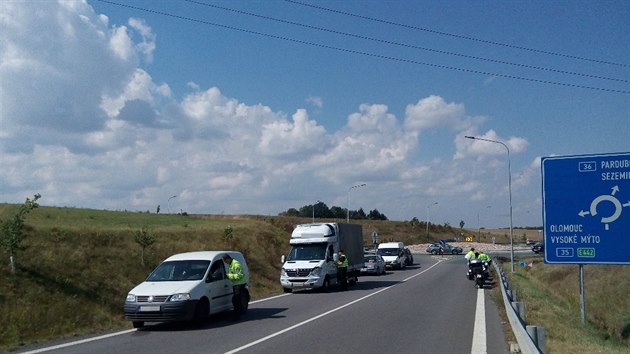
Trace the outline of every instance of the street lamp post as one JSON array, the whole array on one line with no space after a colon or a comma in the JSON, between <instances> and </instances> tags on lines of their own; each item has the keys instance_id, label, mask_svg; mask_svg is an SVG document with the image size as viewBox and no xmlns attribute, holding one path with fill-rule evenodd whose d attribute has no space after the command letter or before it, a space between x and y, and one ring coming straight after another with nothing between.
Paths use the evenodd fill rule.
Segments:
<instances>
[{"instance_id":1,"label":"street lamp post","mask_svg":"<svg viewBox=\"0 0 630 354\"><path fill-rule=\"evenodd\" d=\"M513 221L512 202L511 179L511 169L510 152L508 147L505 143L498 141L482 138L471 136L464 136L468 139L484 141L499 144L506 148L508 160L508 177L509 199L509 206L510 228L510 232L511 266L511 271L513 274L515 270L514 267L514 258L513 235Z\"/></svg>"},{"instance_id":2,"label":"street lamp post","mask_svg":"<svg viewBox=\"0 0 630 354\"><path fill-rule=\"evenodd\" d=\"M170 203L171 199L178 197L176 196L178 195L174 195L170 197L169 196L167 203L167 207L170 215L171 212L170 207Z\"/></svg>"},{"instance_id":3,"label":"street lamp post","mask_svg":"<svg viewBox=\"0 0 630 354\"><path fill-rule=\"evenodd\" d=\"M434 202L427 205L427 217L426 234L426 235L428 239L429 231L429 210L431 206L439 204L437 203L439 202Z\"/></svg>"},{"instance_id":4,"label":"street lamp post","mask_svg":"<svg viewBox=\"0 0 630 354\"><path fill-rule=\"evenodd\" d=\"M365 184L367 183L361 183L363 184L358 184L353 186L348 189L347 196L347 223L349 223L349 198L350 192L352 189L359 188L367 185Z\"/></svg>"}]
</instances>

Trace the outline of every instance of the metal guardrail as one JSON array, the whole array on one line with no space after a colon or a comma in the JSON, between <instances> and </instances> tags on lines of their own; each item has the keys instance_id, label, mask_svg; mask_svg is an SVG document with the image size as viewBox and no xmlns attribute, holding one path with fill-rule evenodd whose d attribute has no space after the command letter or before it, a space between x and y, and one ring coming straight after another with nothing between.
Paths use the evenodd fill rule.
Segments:
<instances>
[{"instance_id":1,"label":"metal guardrail","mask_svg":"<svg viewBox=\"0 0 630 354\"><path fill-rule=\"evenodd\" d=\"M508 280L502 268L495 262L491 262L500 278L500 283L504 304L506 310L507 316L521 352L524 354L544 354L544 328L536 326L527 326L524 320L524 304L516 301L515 291L510 289Z\"/></svg>"}]
</instances>

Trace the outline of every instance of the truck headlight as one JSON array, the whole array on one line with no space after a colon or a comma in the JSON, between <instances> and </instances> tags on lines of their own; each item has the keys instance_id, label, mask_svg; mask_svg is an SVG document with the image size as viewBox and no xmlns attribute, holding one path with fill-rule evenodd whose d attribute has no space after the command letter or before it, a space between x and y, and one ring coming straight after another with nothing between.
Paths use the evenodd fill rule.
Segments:
<instances>
[{"instance_id":1,"label":"truck headlight","mask_svg":"<svg viewBox=\"0 0 630 354\"><path fill-rule=\"evenodd\" d=\"M284 268L281 268L281 274L279 274L283 277L286 277L287 275L287 274Z\"/></svg>"},{"instance_id":2,"label":"truck headlight","mask_svg":"<svg viewBox=\"0 0 630 354\"><path fill-rule=\"evenodd\" d=\"M170 297L169 301L174 302L181 301L185 301L190 300L190 294L186 293L177 293L179 294L175 294Z\"/></svg>"},{"instance_id":3,"label":"truck headlight","mask_svg":"<svg viewBox=\"0 0 630 354\"><path fill-rule=\"evenodd\" d=\"M126 298L126 302L136 302L136 296L133 294L128 294Z\"/></svg>"},{"instance_id":4,"label":"truck headlight","mask_svg":"<svg viewBox=\"0 0 630 354\"><path fill-rule=\"evenodd\" d=\"M309 276L318 276L316 277L320 276L321 270L321 268L320 267L316 267L310 272Z\"/></svg>"}]
</instances>

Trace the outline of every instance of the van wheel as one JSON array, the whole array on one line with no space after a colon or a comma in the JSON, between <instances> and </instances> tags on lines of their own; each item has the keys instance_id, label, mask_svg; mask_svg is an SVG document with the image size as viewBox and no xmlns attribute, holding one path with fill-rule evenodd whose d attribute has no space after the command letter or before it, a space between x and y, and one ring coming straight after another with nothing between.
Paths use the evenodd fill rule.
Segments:
<instances>
[{"instance_id":1,"label":"van wheel","mask_svg":"<svg viewBox=\"0 0 630 354\"><path fill-rule=\"evenodd\" d=\"M202 298L197 304L194 315L194 322L199 325L203 324L207 318L209 313L209 303L207 299L206 298Z\"/></svg>"},{"instance_id":2,"label":"van wheel","mask_svg":"<svg viewBox=\"0 0 630 354\"><path fill-rule=\"evenodd\" d=\"M134 321L132 322L133 328L142 328L144 326L144 322L142 321Z\"/></svg>"}]
</instances>

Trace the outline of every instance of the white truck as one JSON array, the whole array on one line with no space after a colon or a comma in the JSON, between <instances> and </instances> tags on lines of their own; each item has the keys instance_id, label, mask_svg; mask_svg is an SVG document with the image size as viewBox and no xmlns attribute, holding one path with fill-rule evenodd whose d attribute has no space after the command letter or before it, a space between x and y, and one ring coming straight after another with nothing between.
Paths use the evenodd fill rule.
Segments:
<instances>
[{"instance_id":1,"label":"white truck","mask_svg":"<svg viewBox=\"0 0 630 354\"><path fill-rule=\"evenodd\" d=\"M282 256L283 266L281 270L280 282L285 292L291 292L295 289L304 289L321 288L327 292L332 284L337 284L337 267L338 251L343 250L348 260L347 278L350 285L354 285L358 280L360 270L364 263L362 226L358 224L332 223L313 223L297 225L293 230L290 241L292 248L287 256Z\"/></svg>"}]
</instances>

